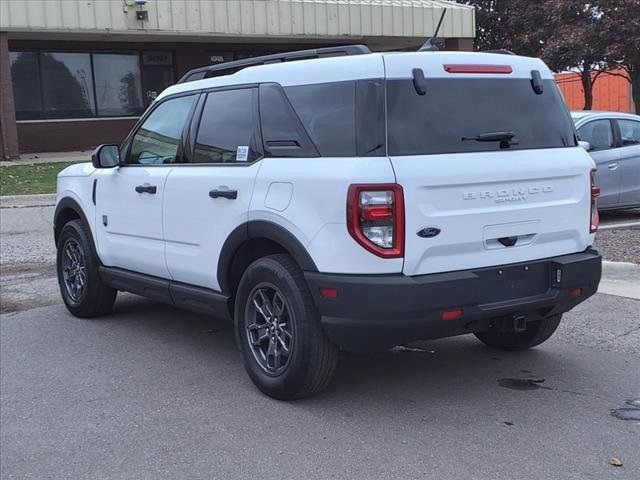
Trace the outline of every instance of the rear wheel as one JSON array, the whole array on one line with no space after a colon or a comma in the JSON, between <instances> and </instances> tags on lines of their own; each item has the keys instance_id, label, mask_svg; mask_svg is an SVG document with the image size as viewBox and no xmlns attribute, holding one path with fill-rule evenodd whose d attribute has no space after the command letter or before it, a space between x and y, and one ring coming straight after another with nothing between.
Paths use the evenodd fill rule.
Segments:
<instances>
[{"instance_id":1,"label":"rear wheel","mask_svg":"<svg viewBox=\"0 0 640 480\"><path fill-rule=\"evenodd\" d=\"M562 315L558 314L538 321L528 322L525 330L521 332L512 331L501 331L501 325L499 321L490 329L486 331L475 333L476 337L488 346L504 350L517 351L529 349L542 343L551 337L559 325Z\"/></svg>"},{"instance_id":2,"label":"rear wheel","mask_svg":"<svg viewBox=\"0 0 640 480\"><path fill-rule=\"evenodd\" d=\"M332 379L337 365L338 350L325 336L320 325L318 314L300 268L289 255L279 254L261 258L252 263L243 274L237 293L235 305L235 327L237 344L241 352L247 372L254 384L264 393L275 398L285 400L312 395L324 389Z\"/></svg>"},{"instance_id":3,"label":"rear wheel","mask_svg":"<svg viewBox=\"0 0 640 480\"><path fill-rule=\"evenodd\" d=\"M107 286L103 283L99 275L99 262L94 251L89 231L80 220L72 220L63 226L57 243L57 274L61 295L68 310L75 316L89 318L105 314L111 311L118 291Z\"/></svg>"}]
</instances>

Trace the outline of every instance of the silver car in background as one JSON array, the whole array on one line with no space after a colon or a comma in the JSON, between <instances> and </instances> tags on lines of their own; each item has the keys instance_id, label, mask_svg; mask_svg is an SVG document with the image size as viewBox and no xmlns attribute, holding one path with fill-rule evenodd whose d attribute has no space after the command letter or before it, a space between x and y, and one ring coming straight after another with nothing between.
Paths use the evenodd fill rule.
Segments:
<instances>
[{"instance_id":1,"label":"silver car in background","mask_svg":"<svg viewBox=\"0 0 640 480\"><path fill-rule=\"evenodd\" d=\"M575 124L579 140L589 143L589 152L597 166L596 183L600 188L601 192L598 202L599 210L608 210L640 207L640 116L616 112L588 111L572 111L571 115Z\"/></svg>"}]
</instances>

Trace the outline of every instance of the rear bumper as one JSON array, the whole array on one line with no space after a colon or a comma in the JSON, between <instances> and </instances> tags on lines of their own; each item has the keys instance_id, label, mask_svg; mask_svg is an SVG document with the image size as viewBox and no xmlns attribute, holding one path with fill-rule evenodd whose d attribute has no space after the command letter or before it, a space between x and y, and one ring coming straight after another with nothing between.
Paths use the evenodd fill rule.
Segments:
<instances>
[{"instance_id":1,"label":"rear bumper","mask_svg":"<svg viewBox=\"0 0 640 480\"><path fill-rule=\"evenodd\" d=\"M520 314L531 320L566 312L596 292L601 276L601 256L596 250L588 249L583 252L527 262L468 270L409 277L401 274L383 275L346 275L305 272L305 276L320 314L324 331L333 342L350 351L367 351L384 349L414 340L452 336L486 330L497 319ZM451 320L442 320L442 311L462 308L462 317ZM338 288L338 296L334 299L320 297L320 288ZM581 289L578 297L575 289Z\"/></svg>"}]
</instances>

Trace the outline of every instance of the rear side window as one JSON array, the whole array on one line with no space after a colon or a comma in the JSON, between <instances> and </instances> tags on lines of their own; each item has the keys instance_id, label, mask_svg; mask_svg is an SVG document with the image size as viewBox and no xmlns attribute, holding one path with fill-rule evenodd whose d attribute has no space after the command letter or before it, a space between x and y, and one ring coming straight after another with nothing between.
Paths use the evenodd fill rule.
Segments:
<instances>
[{"instance_id":1,"label":"rear side window","mask_svg":"<svg viewBox=\"0 0 640 480\"><path fill-rule=\"evenodd\" d=\"M510 149L562 148L575 145L574 128L566 108L554 82L548 79L543 82L543 94L536 94L533 90L529 79L440 79L427 79L425 85L426 95L418 95L411 80L387 80L388 143L389 155L417 155L500 150L500 142L482 142L462 139L495 132L515 132Z\"/></svg>"},{"instance_id":2,"label":"rear side window","mask_svg":"<svg viewBox=\"0 0 640 480\"><path fill-rule=\"evenodd\" d=\"M256 148L258 132L257 123L256 91L253 87L244 89L217 91L208 94L204 105L196 138L194 153L192 163L222 163L251 162L256 160L261 156Z\"/></svg>"},{"instance_id":3,"label":"rear side window","mask_svg":"<svg viewBox=\"0 0 640 480\"><path fill-rule=\"evenodd\" d=\"M610 121L606 118L601 120L595 120L585 124L578 129L578 135L579 139L590 143L590 150L601 150L611 148L613 147L613 134Z\"/></svg>"},{"instance_id":4,"label":"rear side window","mask_svg":"<svg viewBox=\"0 0 640 480\"><path fill-rule=\"evenodd\" d=\"M617 121L620 129L622 145L625 146L632 145L636 145L640 144L640 121L628 120L624 120L618 119Z\"/></svg>"},{"instance_id":5,"label":"rear side window","mask_svg":"<svg viewBox=\"0 0 640 480\"><path fill-rule=\"evenodd\" d=\"M336 82L330 83L285 87L285 93L311 139L322 156L356 156L355 104L356 94L356 82Z\"/></svg>"}]
</instances>

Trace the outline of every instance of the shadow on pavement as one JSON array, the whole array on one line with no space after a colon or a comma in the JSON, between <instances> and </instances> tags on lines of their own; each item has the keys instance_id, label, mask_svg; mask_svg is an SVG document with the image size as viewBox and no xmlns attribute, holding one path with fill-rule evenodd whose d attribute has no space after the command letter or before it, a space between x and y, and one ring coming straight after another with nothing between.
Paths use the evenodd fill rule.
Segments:
<instances>
[{"instance_id":1,"label":"shadow on pavement","mask_svg":"<svg viewBox=\"0 0 640 480\"><path fill-rule=\"evenodd\" d=\"M383 406L391 397L407 401L432 402L436 405L459 395L460 401L465 403L467 398L477 398L478 393L490 387L497 395L503 387L497 389L500 380L506 378L533 379L548 390L566 391L562 385L547 386L545 375L556 375L561 361L563 374L584 376L585 365L575 364L544 346L525 352L505 352L488 348L471 335L466 336L419 342L387 352L367 354L342 353L336 377L327 390L318 396L296 402L307 406L329 404L339 401L354 401L357 405L365 397L368 409L378 402ZM135 335L145 339L149 348L155 340L164 343L169 335L173 347L197 358L198 365L209 363L214 371L216 361L234 364L234 370L240 370L244 377L235 380L254 393L260 395L244 375L240 355L236 348L233 328L230 324L130 295L119 299L113 315L96 321L110 323L119 329L135 331Z\"/></svg>"}]
</instances>

